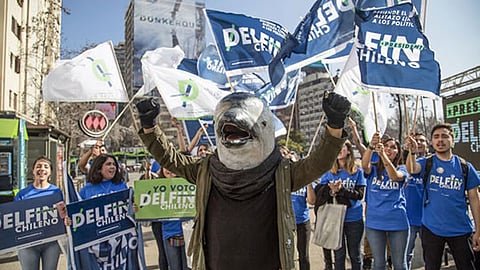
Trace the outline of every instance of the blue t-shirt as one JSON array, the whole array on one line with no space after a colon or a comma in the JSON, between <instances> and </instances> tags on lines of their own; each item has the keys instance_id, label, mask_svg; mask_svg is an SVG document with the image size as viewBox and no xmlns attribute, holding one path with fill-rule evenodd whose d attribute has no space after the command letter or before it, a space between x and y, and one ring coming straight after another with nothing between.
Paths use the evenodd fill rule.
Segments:
<instances>
[{"instance_id":1,"label":"blue t-shirt","mask_svg":"<svg viewBox=\"0 0 480 270\"><path fill-rule=\"evenodd\" d=\"M296 224L302 224L310 220L310 212L307 203L306 199L307 197L307 186L305 186L300 189L296 191L291 193L291 197L295 216L296 220ZM315 183L312 183L313 188L315 185Z\"/></svg>"},{"instance_id":2,"label":"blue t-shirt","mask_svg":"<svg viewBox=\"0 0 480 270\"><path fill-rule=\"evenodd\" d=\"M333 174L330 170L321 177L320 184L327 184L330 182L334 182L340 179L344 188L348 190L354 190L355 187L366 186L366 181L363 174L363 170L361 168L357 168L357 171L353 174L349 174L345 169L340 169L337 174ZM354 222L363 219L363 206L361 200L350 200L351 207L347 208L345 218L345 222Z\"/></svg>"},{"instance_id":3,"label":"blue t-shirt","mask_svg":"<svg viewBox=\"0 0 480 270\"><path fill-rule=\"evenodd\" d=\"M405 166L400 166L396 169L404 174L404 179L400 181L391 181L385 168L383 171L383 181L378 178L377 166L372 166L370 174L366 175L367 179L367 187L366 200L367 206L365 226L377 230L388 231L409 230L409 224L406 212L406 203L403 186L408 176Z\"/></svg>"},{"instance_id":4,"label":"blue t-shirt","mask_svg":"<svg viewBox=\"0 0 480 270\"><path fill-rule=\"evenodd\" d=\"M125 182L115 183L114 183L110 180L106 180L108 181L103 181L97 184L92 184L91 182L87 182L85 186L80 190L79 195L80 195L82 199L87 199L100 196L119 191L123 190L128 189L128 187Z\"/></svg>"},{"instance_id":5,"label":"blue t-shirt","mask_svg":"<svg viewBox=\"0 0 480 270\"><path fill-rule=\"evenodd\" d=\"M14 199L16 201L45 196L48 196L57 193L62 193L60 189L56 186L52 184L50 184L47 188L41 189L39 189L33 186L33 184L29 184L28 186L19 191L16 195ZM63 193L62 196L63 198Z\"/></svg>"},{"instance_id":6,"label":"blue t-shirt","mask_svg":"<svg viewBox=\"0 0 480 270\"><path fill-rule=\"evenodd\" d=\"M465 191L478 187L480 183L479 177L475 169L471 163L467 162L469 168L468 173L467 188L465 189L465 183L462 175L461 162L455 154L451 160L445 161L439 159L433 154L433 161L426 187L428 194L429 201L423 209L422 224L436 235L444 237L453 237L472 233L473 229L473 225L471 219L469 218L465 195ZM422 166L420 174L423 178L426 162L426 158L421 158L416 161Z\"/></svg>"},{"instance_id":7,"label":"blue t-shirt","mask_svg":"<svg viewBox=\"0 0 480 270\"><path fill-rule=\"evenodd\" d=\"M162 234L163 240L165 240L173 236L179 235L183 235L183 233L182 220L174 220L170 221L162 221Z\"/></svg>"},{"instance_id":8,"label":"blue t-shirt","mask_svg":"<svg viewBox=\"0 0 480 270\"><path fill-rule=\"evenodd\" d=\"M411 226L420 226L422 225L421 221L422 217L423 205L423 191L424 193L423 184L423 178L418 174L414 174L409 176L405 189L406 208L407 214L408 219Z\"/></svg>"}]
</instances>

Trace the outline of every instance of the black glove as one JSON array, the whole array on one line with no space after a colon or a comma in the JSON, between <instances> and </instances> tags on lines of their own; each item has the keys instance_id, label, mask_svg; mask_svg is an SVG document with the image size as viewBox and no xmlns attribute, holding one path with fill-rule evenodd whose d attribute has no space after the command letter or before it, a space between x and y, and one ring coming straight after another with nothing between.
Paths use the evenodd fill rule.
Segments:
<instances>
[{"instance_id":1,"label":"black glove","mask_svg":"<svg viewBox=\"0 0 480 270\"><path fill-rule=\"evenodd\" d=\"M136 103L136 106L138 111L141 124L142 128L150 128L156 125L156 117L159 115L160 111L160 106L158 102L155 98L148 98Z\"/></svg>"},{"instance_id":2,"label":"black glove","mask_svg":"<svg viewBox=\"0 0 480 270\"><path fill-rule=\"evenodd\" d=\"M346 97L340 95L333 92L329 92L325 91L323 99L323 104L322 102L323 110L327 118L327 125L334 129L343 128L345 123L345 121L348 116L350 110L351 104Z\"/></svg>"}]
</instances>

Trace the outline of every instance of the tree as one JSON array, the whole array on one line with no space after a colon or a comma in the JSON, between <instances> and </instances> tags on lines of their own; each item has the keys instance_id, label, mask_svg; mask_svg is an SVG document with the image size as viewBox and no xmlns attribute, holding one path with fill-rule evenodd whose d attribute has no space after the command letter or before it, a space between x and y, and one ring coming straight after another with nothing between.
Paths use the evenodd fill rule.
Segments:
<instances>
[{"instance_id":1,"label":"tree","mask_svg":"<svg viewBox=\"0 0 480 270\"><path fill-rule=\"evenodd\" d=\"M306 141L303 134L300 132L296 130L291 130L289 136L290 134L287 147L289 148L289 150L297 152L298 154L302 156L306 154L306 152L304 152L306 144ZM285 146L286 144L286 135L277 140L277 144Z\"/></svg>"}]
</instances>

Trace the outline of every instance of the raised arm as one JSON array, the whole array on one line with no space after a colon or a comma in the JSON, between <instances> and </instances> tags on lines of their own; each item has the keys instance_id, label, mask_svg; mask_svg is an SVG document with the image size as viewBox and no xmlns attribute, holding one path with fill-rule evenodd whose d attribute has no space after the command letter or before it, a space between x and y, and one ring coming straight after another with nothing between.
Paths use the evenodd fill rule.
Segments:
<instances>
[{"instance_id":1,"label":"raised arm","mask_svg":"<svg viewBox=\"0 0 480 270\"><path fill-rule=\"evenodd\" d=\"M407 137L406 146L409 152L407 156L406 165L407 172L411 174L416 174L420 173L421 169L421 165L416 161L416 157L415 153L417 152L417 148L418 146L416 140L414 136L411 135Z\"/></svg>"},{"instance_id":2,"label":"raised arm","mask_svg":"<svg viewBox=\"0 0 480 270\"><path fill-rule=\"evenodd\" d=\"M183 130L182 123L177 120L176 118L172 117L171 120L172 126L173 124L176 128L177 132L177 141L179 148L180 151L183 152L187 151L190 152L190 150L186 148Z\"/></svg>"},{"instance_id":3,"label":"raised arm","mask_svg":"<svg viewBox=\"0 0 480 270\"><path fill-rule=\"evenodd\" d=\"M380 141L380 136L379 132L375 132L371 139L369 146L362 157L361 164L362 164L362 168L366 174L370 174L371 172L371 160L374 149L375 151L376 146Z\"/></svg>"},{"instance_id":4,"label":"raised arm","mask_svg":"<svg viewBox=\"0 0 480 270\"><path fill-rule=\"evenodd\" d=\"M361 157L363 157L364 154L367 149L367 147L361 142L359 134L356 126L356 122L351 118L349 116L348 121L348 125L352 133L353 141L359 152Z\"/></svg>"},{"instance_id":5,"label":"raised arm","mask_svg":"<svg viewBox=\"0 0 480 270\"><path fill-rule=\"evenodd\" d=\"M204 132L203 128L201 126L197 131L196 133L189 144L187 148L187 149L189 152L193 151L193 150L200 140L201 136ZM208 127L208 124L204 124L205 131Z\"/></svg>"}]
</instances>

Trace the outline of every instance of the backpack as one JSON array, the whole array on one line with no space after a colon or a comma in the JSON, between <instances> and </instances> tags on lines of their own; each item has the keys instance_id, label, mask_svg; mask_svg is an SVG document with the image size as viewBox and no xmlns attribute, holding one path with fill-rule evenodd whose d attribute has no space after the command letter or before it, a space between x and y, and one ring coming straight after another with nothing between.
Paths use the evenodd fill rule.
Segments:
<instances>
[{"instance_id":1,"label":"backpack","mask_svg":"<svg viewBox=\"0 0 480 270\"><path fill-rule=\"evenodd\" d=\"M425 191L425 199L424 206L425 206L429 203L428 190L427 186L428 178L430 174L433 164L433 158L434 157L430 156L426 158L425 171L423 179L423 183ZM459 156L456 156L459 158L461 165L462 172L462 176L464 180L465 195L467 204L468 204L467 184L468 178L468 174L469 168L467 163L465 159Z\"/></svg>"}]
</instances>

